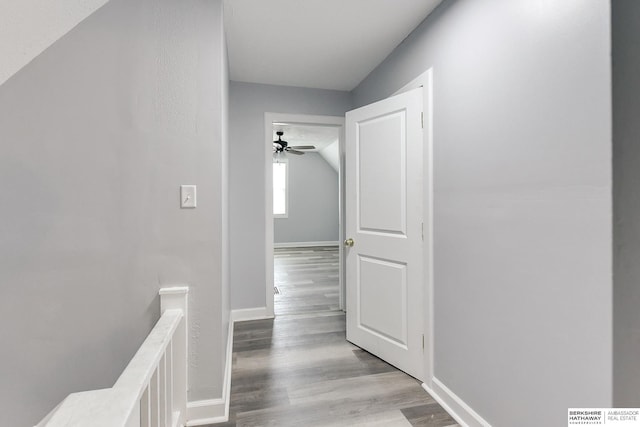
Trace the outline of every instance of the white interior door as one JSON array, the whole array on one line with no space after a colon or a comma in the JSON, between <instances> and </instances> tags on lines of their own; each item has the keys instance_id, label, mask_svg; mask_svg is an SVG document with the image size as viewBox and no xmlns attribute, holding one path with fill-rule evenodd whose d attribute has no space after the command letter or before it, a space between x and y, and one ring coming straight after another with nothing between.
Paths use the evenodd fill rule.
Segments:
<instances>
[{"instance_id":1,"label":"white interior door","mask_svg":"<svg viewBox=\"0 0 640 427\"><path fill-rule=\"evenodd\" d=\"M416 378L423 380L423 317L424 313L422 253L423 249L422 214L422 87L346 113L345 194L346 198L346 233L347 340L368 351Z\"/></svg>"}]
</instances>

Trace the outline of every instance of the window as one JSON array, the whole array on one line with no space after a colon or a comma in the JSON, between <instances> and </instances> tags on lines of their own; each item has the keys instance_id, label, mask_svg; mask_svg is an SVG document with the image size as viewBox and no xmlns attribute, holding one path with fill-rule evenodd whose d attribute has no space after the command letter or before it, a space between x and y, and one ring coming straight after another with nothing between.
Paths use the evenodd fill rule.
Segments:
<instances>
[{"instance_id":1,"label":"window","mask_svg":"<svg viewBox=\"0 0 640 427\"><path fill-rule=\"evenodd\" d=\"M288 161L283 159L273 163L273 212L274 218L287 218L288 214Z\"/></svg>"}]
</instances>

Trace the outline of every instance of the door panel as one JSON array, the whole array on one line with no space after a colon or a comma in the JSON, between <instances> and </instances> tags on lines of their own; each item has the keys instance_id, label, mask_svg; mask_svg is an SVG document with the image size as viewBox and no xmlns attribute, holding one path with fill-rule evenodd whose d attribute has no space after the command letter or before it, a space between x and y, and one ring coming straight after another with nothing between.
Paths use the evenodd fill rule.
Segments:
<instances>
[{"instance_id":1,"label":"door panel","mask_svg":"<svg viewBox=\"0 0 640 427\"><path fill-rule=\"evenodd\" d=\"M347 339L404 371L420 379L423 373L422 344L423 307L422 278L422 131L421 127L422 89L417 89L346 113L346 237L354 240L353 246L346 249L347 305Z\"/></svg>"},{"instance_id":2,"label":"door panel","mask_svg":"<svg viewBox=\"0 0 640 427\"><path fill-rule=\"evenodd\" d=\"M359 189L358 206L358 228L360 232L379 232L404 235L406 231L406 174L406 138L404 134L405 122L403 111L359 123L356 129L356 142L357 146L355 151L358 170L356 177ZM389 142L399 136L399 145L391 149Z\"/></svg>"},{"instance_id":3,"label":"door panel","mask_svg":"<svg viewBox=\"0 0 640 427\"><path fill-rule=\"evenodd\" d=\"M393 344L406 349L407 341L407 335L406 298L407 292L406 265L388 260L381 260L360 255L359 260L358 297L357 295L359 319L357 325L370 333L375 334ZM384 311L378 311L377 307L384 307ZM386 286L375 286L379 283L384 283Z\"/></svg>"}]
</instances>

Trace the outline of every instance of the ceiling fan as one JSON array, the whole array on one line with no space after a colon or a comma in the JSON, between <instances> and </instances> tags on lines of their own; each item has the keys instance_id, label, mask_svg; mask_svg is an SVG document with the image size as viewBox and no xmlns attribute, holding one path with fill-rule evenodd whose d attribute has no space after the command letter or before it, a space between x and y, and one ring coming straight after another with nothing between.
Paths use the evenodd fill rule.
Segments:
<instances>
[{"instance_id":1,"label":"ceiling fan","mask_svg":"<svg viewBox=\"0 0 640 427\"><path fill-rule=\"evenodd\" d=\"M315 146L310 145L302 146L289 146L287 141L282 140L281 138L285 133L282 131L275 132L278 136L278 140L273 141L273 148L274 156L280 155L282 153L289 153L293 154L300 155L304 154L304 152L298 150L310 150L315 149Z\"/></svg>"}]
</instances>

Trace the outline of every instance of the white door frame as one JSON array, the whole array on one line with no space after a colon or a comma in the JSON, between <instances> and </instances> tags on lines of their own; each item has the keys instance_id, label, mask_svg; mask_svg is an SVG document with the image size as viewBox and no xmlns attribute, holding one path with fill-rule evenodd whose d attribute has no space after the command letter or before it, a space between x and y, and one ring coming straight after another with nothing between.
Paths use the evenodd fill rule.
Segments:
<instances>
[{"instance_id":1,"label":"white door frame","mask_svg":"<svg viewBox=\"0 0 640 427\"><path fill-rule=\"evenodd\" d=\"M325 125L339 127L339 173L339 288L339 298L340 310L345 308L345 288L343 247L341 243L344 239L344 180L343 176L344 166L344 134L345 120L344 116L334 116L308 115L288 113L279 113L265 112L265 202L265 225L266 281L266 299L265 304L267 317L274 317L274 232L273 209L273 173L272 169L273 155L272 147L273 133L273 122L314 125Z\"/></svg>"},{"instance_id":2,"label":"white door frame","mask_svg":"<svg viewBox=\"0 0 640 427\"><path fill-rule=\"evenodd\" d=\"M433 111L433 68L430 68L393 94L393 96L423 86L423 106L424 120L423 136L424 140L423 151L423 218L425 230L423 269L425 290L424 295L424 306L429 314L424 318L424 332L425 336L424 369L425 385L431 389L434 375L434 280L433 269L434 245L433 234L434 230L433 221Z\"/></svg>"}]
</instances>

